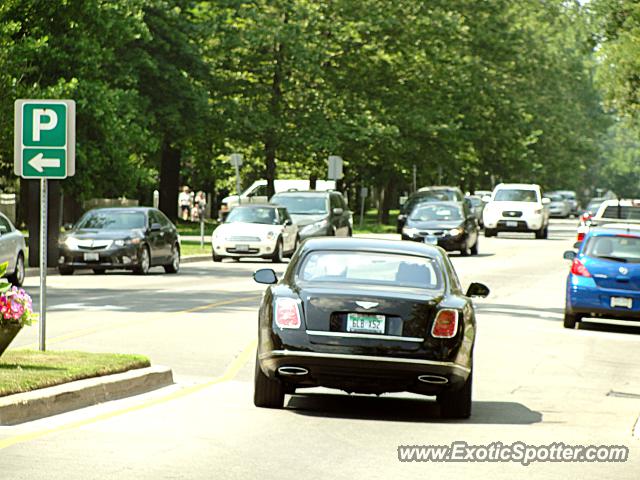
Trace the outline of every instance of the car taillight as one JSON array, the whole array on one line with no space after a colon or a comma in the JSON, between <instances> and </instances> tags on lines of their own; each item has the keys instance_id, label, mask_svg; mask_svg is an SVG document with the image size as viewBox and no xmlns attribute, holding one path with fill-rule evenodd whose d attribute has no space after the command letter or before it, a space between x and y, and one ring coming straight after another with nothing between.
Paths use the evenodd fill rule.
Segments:
<instances>
[{"instance_id":1,"label":"car taillight","mask_svg":"<svg viewBox=\"0 0 640 480\"><path fill-rule=\"evenodd\" d=\"M584 232L578 232L577 236L577 240L578 242L582 242L584 240L585 234Z\"/></svg>"},{"instance_id":2,"label":"car taillight","mask_svg":"<svg viewBox=\"0 0 640 480\"><path fill-rule=\"evenodd\" d=\"M436 338L453 338L457 332L458 326L458 310L440 310L438 313L431 329L431 335Z\"/></svg>"},{"instance_id":3,"label":"car taillight","mask_svg":"<svg viewBox=\"0 0 640 480\"><path fill-rule=\"evenodd\" d=\"M589 277L591 277L591 275L585 266L579 259L575 258L572 263L571 269L571 273L578 276Z\"/></svg>"},{"instance_id":4,"label":"car taillight","mask_svg":"<svg viewBox=\"0 0 640 480\"><path fill-rule=\"evenodd\" d=\"M580 220L583 225L585 225L591 220L592 216L591 212L585 212L580 216Z\"/></svg>"},{"instance_id":5,"label":"car taillight","mask_svg":"<svg viewBox=\"0 0 640 480\"><path fill-rule=\"evenodd\" d=\"M300 314L297 301L291 298L279 298L276 300L275 313L275 322L278 327L283 328L300 328L301 322Z\"/></svg>"}]
</instances>

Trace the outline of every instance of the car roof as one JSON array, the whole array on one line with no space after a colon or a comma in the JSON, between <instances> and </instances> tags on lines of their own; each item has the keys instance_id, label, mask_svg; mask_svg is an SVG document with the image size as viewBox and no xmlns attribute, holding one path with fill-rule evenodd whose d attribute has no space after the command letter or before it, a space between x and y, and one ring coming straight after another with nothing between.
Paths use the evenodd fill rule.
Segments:
<instances>
[{"instance_id":1,"label":"car roof","mask_svg":"<svg viewBox=\"0 0 640 480\"><path fill-rule=\"evenodd\" d=\"M436 200L438 201L434 201L419 203L415 205L414 209L418 208L422 208L430 206L454 206L460 208L463 206L463 202L457 201L452 201Z\"/></svg>"},{"instance_id":2,"label":"car roof","mask_svg":"<svg viewBox=\"0 0 640 480\"><path fill-rule=\"evenodd\" d=\"M416 193L419 192L427 192L431 190L442 190L449 191L453 190L457 191L461 191L459 187L453 186L429 186L425 187L422 187L418 189Z\"/></svg>"},{"instance_id":3,"label":"car roof","mask_svg":"<svg viewBox=\"0 0 640 480\"><path fill-rule=\"evenodd\" d=\"M241 204L234 207L235 208L273 208L285 208L285 207L274 204L266 203L250 203L248 204Z\"/></svg>"},{"instance_id":4,"label":"car roof","mask_svg":"<svg viewBox=\"0 0 640 480\"><path fill-rule=\"evenodd\" d=\"M606 224L601 226L593 227L590 229L589 234L591 236L601 236L599 235L607 236L616 235L633 234L640 235L640 225L636 224Z\"/></svg>"},{"instance_id":5,"label":"car roof","mask_svg":"<svg viewBox=\"0 0 640 480\"><path fill-rule=\"evenodd\" d=\"M333 251L370 251L414 255L435 258L443 255L442 250L438 247L430 245L424 243L393 240L362 238L346 237L315 237L305 240L300 247L302 251L332 250Z\"/></svg>"},{"instance_id":6,"label":"car roof","mask_svg":"<svg viewBox=\"0 0 640 480\"><path fill-rule=\"evenodd\" d=\"M340 193L340 192L329 190L324 191L310 190L297 190L293 189L279 192L273 196L290 196L294 195L315 196L325 196L331 193Z\"/></svg>"},{"instance_id":7,"label":"car roof","mask_svg":"<svg viewBox=\"0 0 640 480\"><path fill-rule=\"evenodd\" d=\"M512 189L510 188L517 189L540 190L540 186L537 184L514 183L513 183L503 183L496 185L495 189Z\"/></svg>"},{"instance_id":8,"label":"car roof","mask_svg":"<svg viewBox=\"0 0 640 480\"><path fill-rule=\"evenodd\" d=\"M147 207L144 206L140 207L100 207L91 209L86 213L93 212L133 212L146 213L150 211L157 211L159 210L153 207Z\"/></svg>"}]
</instances>

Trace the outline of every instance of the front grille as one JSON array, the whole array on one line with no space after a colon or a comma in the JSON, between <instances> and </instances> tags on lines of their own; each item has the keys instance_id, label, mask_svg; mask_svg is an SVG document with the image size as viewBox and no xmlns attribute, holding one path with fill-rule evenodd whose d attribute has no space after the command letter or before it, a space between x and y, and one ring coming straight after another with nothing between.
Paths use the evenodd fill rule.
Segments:
<instances>
[{"instance_id":1,"label":"front grille","mask_svg":"<svg viewBox=\"0 0 640 480\"><path fill-rule=\"evenodd\" d=\"M427 230L425 231L420 231L419 234L423 236L437 236L435 237L443 236L445 232L440 230Z\"/></svg>"},{"instance_id":2,"label":"front grille","mask_svg":"<svg viewBox=\"0 0 640 480\"><path fill-rule=\"evenodd\" d=\"M261 241L260 237L248 236L232 236L227 239L228 241L239 242L259 242Z\"/></svg>"},{"instance_id":3,"label":"front grille","mask_svg":"<svg viewBox=\"0 0 640 480\"><path fill-rule=\"evenodd\" d=\"M238 250L235 248L228 248L226 249L227 253L250 254L255 254L259 253L259 249L257 248L253 248L242 250Z\"/></svg>"},{"instance_id":4,"label":"front grille","mask_svg":"<svg viewBox=\"0 0 640 480\"><path fill-rule=\"evenodd\" d=\"M516 221L517 225L515 227L507 225L507 221L501 220L498 223L498 227L502 229L521 230L528 230L527 223L524 221Z\"/></svg>"},{"instance_id":5,"label":"front grille","mask_svg":"<svg viewBox=\"0 0 640 480\"><path fill-rule=\"evenodd\" d=\"M113 242L112 240L81 240L77 242L78 248L82 250L92 251L105 249L111 246Z\"/></svg>"},{"instance_id":6,"label":"front grille","mask_svg":"<svg viewBox=\"0 0 640 480\"><path fill-rule=\"evenodd\" d=\"M520 211L503 211L503 216L506 217L513 218L517 218L522 217L522 212Z\"/></svg>"}]
</instances>

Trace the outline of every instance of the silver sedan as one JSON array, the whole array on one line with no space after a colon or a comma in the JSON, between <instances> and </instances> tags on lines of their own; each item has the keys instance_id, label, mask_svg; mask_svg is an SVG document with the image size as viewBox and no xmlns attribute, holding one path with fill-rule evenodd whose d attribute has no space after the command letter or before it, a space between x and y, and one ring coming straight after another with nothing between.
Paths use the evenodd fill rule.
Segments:
<instances>
[{"instance_id":1,"label":"silver sedan","mask_svg":"<svg viewBox=\"0 0 640 480\"><path fill-rule=\"evenodd\" d=\"M25 274L25 260L26 246L23 234L13 226L11 222L4 214L0 213L0 263L8 262L6 277L13 285L21 286L24 280Z\"/></svg>"}]
</instances>

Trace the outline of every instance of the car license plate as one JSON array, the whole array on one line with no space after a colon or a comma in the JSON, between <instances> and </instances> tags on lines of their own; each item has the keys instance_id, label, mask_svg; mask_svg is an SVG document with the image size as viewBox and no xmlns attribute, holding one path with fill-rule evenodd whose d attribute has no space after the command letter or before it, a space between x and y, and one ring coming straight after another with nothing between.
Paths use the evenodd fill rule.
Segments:
<instances>
[{"instance_id":1,"label":"car license plate","mask_svg":"<svg viewBox=\"0 0 640 480\"><path fill-rule=\"evenodd\" d=\"M235 247L236 251L249 251L249 245L243 244L237 244Z\"/></svg>"},{"instance_id":2,"label":"car license plate","mask_svg":"<svg viewBox=\"0 0 640 480\"><path fill-rule=\"evenodd\" d=\"M515 221L507 221L506 224L506 226L512 228L516 228L518 225L519 224Z\"/></svg>"},{"instance_id":3,"label":"car license plate","mask_svg":"<svg viewBox=\"0 0 640 480\"><path fill-rule=\"evenodd\" d=\"M622 297L611 297L610 302L611 307L622 307L630 309L632 308L632 298Z\"/></svg>"},{"instance_id":4,"label":"car license plate","mask_svg":"<svg viewBox=\"0 0 640 480\"><path fill-rule=\"evenodd\" d=\"M425 243L433 245L437 245L438 243L438 241L437 237L433 236L425 236L424 240L424 244Z\"/></svg>"},{"instance_id":5,"label":"car license plate","mask_svg":"<svg viewBox=\"0 0 640 480\"><path fill-rule=\"evenodd\" d=\"M371 333L384 334L385 328L385 315L374 315L354 313L349 313L347 316L347 324L346 328L347 332L358 333Z\"/></svg>"},{"instance_id":6,"label":"car license plate","mask_svg":"<svg viewBox=\"0 0 640 480\"><path fill-rule=\"evenodd\" d=\"M99 261L99 254L97 253L84 253L83 257L84 259L84 261Z\"/></svg>"}]
</instances>

